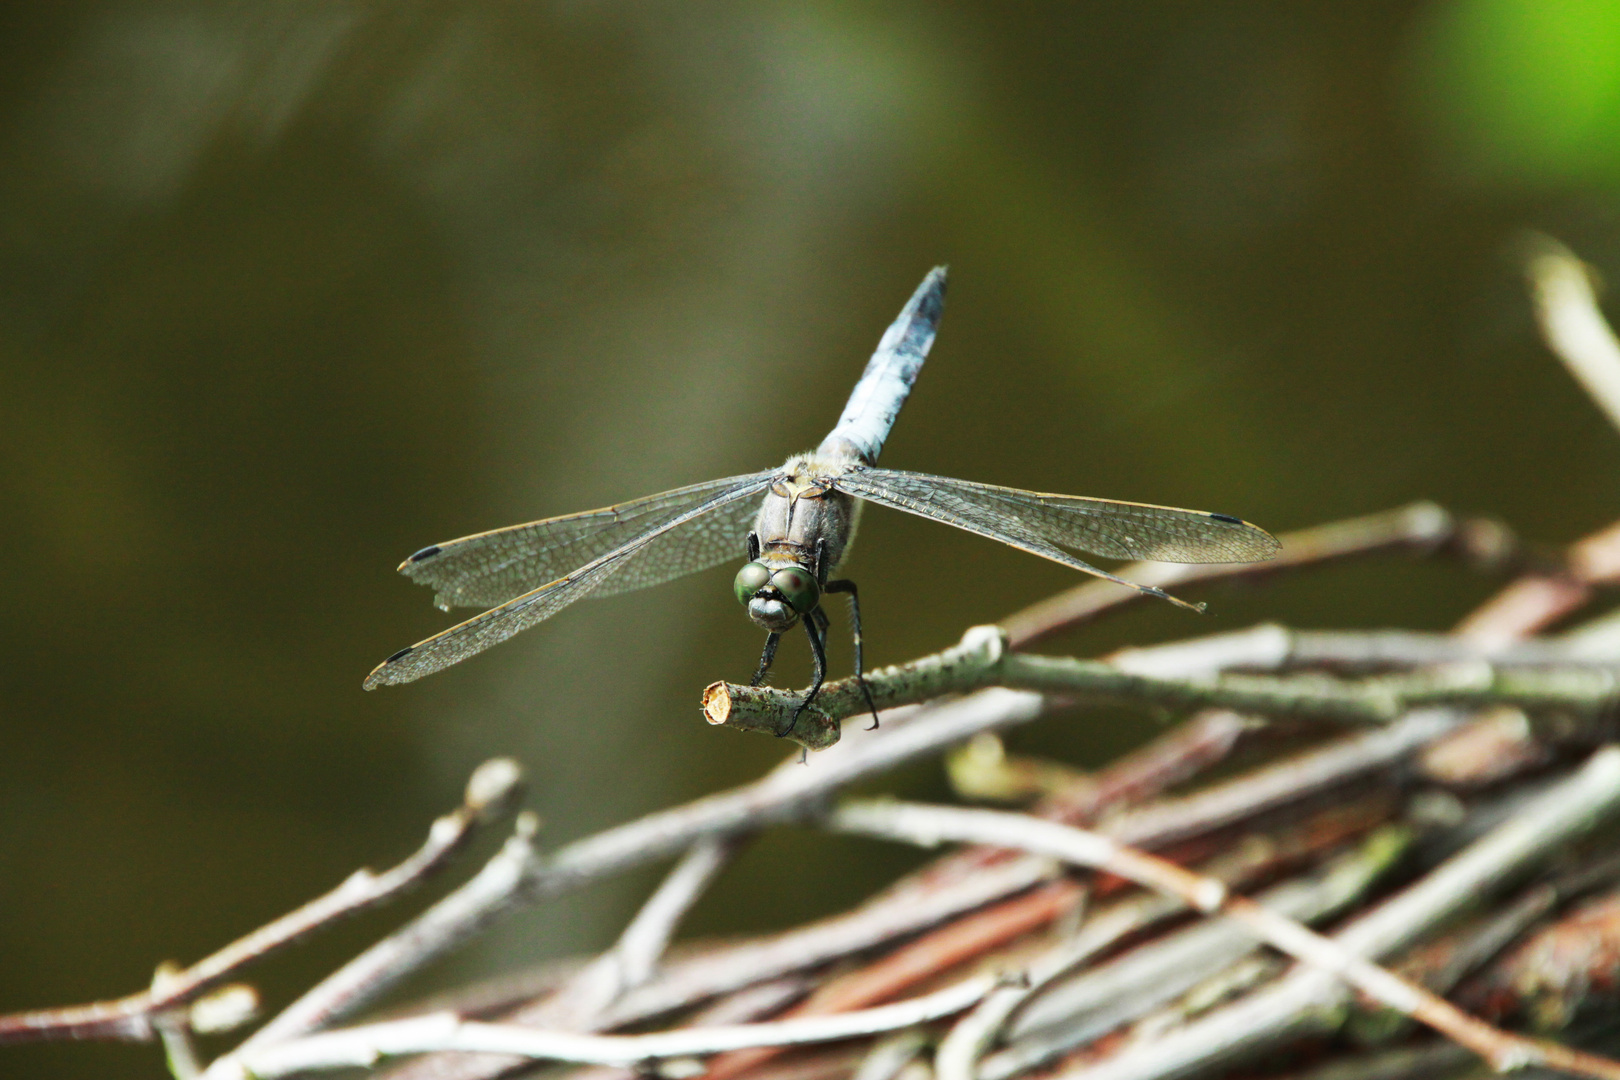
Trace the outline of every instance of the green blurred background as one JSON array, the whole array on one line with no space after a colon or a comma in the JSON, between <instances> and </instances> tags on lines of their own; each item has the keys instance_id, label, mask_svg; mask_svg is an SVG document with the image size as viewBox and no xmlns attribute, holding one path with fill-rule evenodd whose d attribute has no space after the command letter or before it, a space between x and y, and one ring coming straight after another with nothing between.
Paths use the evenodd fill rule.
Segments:
<instances>
[{"instance_id":1,"label":"green blurred background","mask_svg":"<svg viewBox=\"0 0 1620 1080\"><path fill-rule=\"evenodd\" d=\"M730 599L729 569L576 609L477 660L412 686L362 694L360 678L387 654L448 624L392 567L424 543L770 465L820 439L883 328L930 265L952 264L951 298L938 346L885 451L884 464L1019 486L1219 509L1283 530L1423 498L1501 517L1535 540L1567 541L1615 517L1620 441L1537 341L1512 251L1523 228L1552 231L1613 279L1620 275L1620 3L1481 0L1440 3L246 3L69 1L0 11L0 541L6 576L0 634L0 1009L59 1004L137 990L160 959L192 960L368 865L406 854L481 759L504 753L527 764L548 845L755 776L784 755L780 743L708 729L695 705L705 683L749 674L762 637ZM870 663L906 660L1072 582L1065 570L935 525L874 511L848 568L863 587ZM1202 621L1159 604L1055 644L1083 653L1278 619L1304 626L1445 626L1491 587L1458 567L1383 562L1211 595ZM785 832L754 847L693 916L694 934L778 927L852 902L914 856ZM412 986L418 991L606 943L656 876L651 872L518 916ZM254 976L275 1005L444 890L441 885L275 961ZM1096 713L1045 721L1015 744L1090 766L1153 734L1152 718ZM161 1077L154 1048L56 1046L0 1050L0 1075ZM895 779L902 791L941 792L933 762ZM795 640L779 682L799 685L809 665Z\"/></svg>"}]
</instances>

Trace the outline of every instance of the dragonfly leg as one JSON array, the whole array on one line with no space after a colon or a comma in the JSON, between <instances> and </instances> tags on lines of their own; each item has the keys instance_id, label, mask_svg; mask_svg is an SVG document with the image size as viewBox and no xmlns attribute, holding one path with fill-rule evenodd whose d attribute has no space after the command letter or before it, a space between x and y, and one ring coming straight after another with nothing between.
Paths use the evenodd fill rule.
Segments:
<instances>
[{"instance_id":1,"label":"dragonfly leg","mask_svg":"<svg viewBox=\"0 0 1620 1080\"><path fill-rule=\"evenodd\" d=\"M880 725L877 709L868 684L864 679L862 645L861 620L857 587L852 580L842 579L825 583L825 593L847 593L849 597L854 657L854 673L873 718L873 724L865 730L876 730Z\"/></svg>"},{"instance_id":2,"label":"dragonfly leg","mask_svg":"<svg viewBox=\"0 0 1620 1080\"><path fill-rule=\"evenodd\" d=\"M750 562L756 561L760 555L761 545L757 532L750 532L747 536L746 541L747 557Z\"/></svg>"},{"instance_id":3,"label":"dragonfly leg","mask_svg":"<svg viewBox=\"0 0 1620 1080\"><path fill-rule=\"evenodd\" d=\"M825 677L826 663L824 637L818 630L814 619L806 619L803 623L811 643L814 665L813 677L811 685L795 711L790 721L774 733L779 737L784 737L792 732L800 717L811 705L822 687Z\"/></svg>"},{"instance_id":4,"label":"dragonfly leg","mask_svg":"<svg viewBox=\"0 0 1620 1080\"><path fill-rule=\"evenodd\" d=\"M763 651L758 668L749 685L758 687L765 679L773 662L781 635L780 633L773 632L768 635Z\"/></svg>"}]
</instances>

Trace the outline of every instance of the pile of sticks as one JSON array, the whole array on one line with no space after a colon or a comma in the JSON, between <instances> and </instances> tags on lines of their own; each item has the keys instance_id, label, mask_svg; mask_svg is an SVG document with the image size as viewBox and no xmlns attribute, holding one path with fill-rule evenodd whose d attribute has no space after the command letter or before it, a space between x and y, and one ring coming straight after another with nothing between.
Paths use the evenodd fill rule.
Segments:
<instances>
[{"instance_id":1,"label":"pile of sticks","mask_svg":"<svg viewBox=\"0 0 1620 1080\"><path fill-rule=\"evenodd\" d=\"M1587 614L1606 587L1620 583L1620 523L1551 556L1528 557L1507 530L1423 504L1285 535L1281 557L1265 566L1132 566L1126 575L1162 587L1307 571L1334 561L1399 553L1464 558L1508 582L1451 633L1294 630L1274 625L1084 659L1038 654L1037 642L1137 600L1109 583L1088 583L993 626L970 628L957 647L867 676L883 725L867 732L854 680L828 685L790 736L807 750L759 780L541 853L532 815L518 813L506 844L458 888L319 983L229 1051L205 1063L196 1038L244 1026L256 1006L242 969L347 915L385 903L450 863L480 829L508 819L522 785L519 767L499 758L474 773L463 805L434 824L422 849L386 873L359 872L334 890L187 969L161 968L150 989L119 1000L0 1017L0 1043L54 1039L162 1040L176 1077L245 1080L360 1066L391 1080L490 1080L546 1068L586 1080L631 1080L639 1074L713 1080L1138 1080L1242 1073L1368 1080L1530 1066L1620 1080L1620 1062L1603 1055L1620 998L1620 752L1620 614ZM952 850L847 912L765 937L670 946L682 918L750 837L786 823ZM494 981L359 1024L344 1024L416 971L509 912L648 863L675 864L609 951ZM1529 261L1547 339L1620 424L1620 352L1573 257L1544 241ZM1101 704L1171 710L1184 720L1096 774L1005 753L999 734L1042 717ZM963 804L931 805L844 796L852 785L941 754ZM769 733L796 709L796 694L717 682L702 699L710 723Z\"/></svg>"}]
</instances>

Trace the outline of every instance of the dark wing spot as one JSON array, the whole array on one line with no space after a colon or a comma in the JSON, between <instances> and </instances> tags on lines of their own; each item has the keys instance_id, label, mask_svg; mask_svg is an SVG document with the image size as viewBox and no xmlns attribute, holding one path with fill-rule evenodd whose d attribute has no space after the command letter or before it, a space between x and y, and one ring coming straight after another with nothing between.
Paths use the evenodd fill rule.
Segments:
<instances>
[{"instance_id":1,"label":"dark wing spot","mask_svg":"<svg viewBox=\"0 0 1620 1080\"><path fill-rule=\"evenodd\" d=\"M1241 519L1228 515L1217 513L1210 513L1208 516L1213 519L1219 521L1232 524L1244 524ZM429 549L435 551L438 549Z\"/></svg>"},{"instance_id":2,"label":"dark wing spot","mask_svg":"<svg viewBox=\"0 0 1620 1080\"><path fill-rule=\"evenodd\" d=\"M392 663L403 658L414 651L414 646L402 649L388 657L384 662L384 664Z\"/></svg>"},{"instance_id":3,"label":"dark wing spot","mask_svg":"<svg viewBox=\"0 0 1620 1080\"><path fill-rule=\"evenodd\" d=\"M424 548L411 555L406 561L409 563L417 563L430 558L440 553L442 549L437 545L432 545Z\"/></svg>"}]
</instances>

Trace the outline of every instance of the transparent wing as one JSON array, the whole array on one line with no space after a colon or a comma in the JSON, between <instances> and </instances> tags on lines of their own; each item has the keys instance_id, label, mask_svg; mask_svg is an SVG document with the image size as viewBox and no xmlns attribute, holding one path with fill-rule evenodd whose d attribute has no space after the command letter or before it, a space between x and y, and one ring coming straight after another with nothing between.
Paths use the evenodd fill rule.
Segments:
<instances>
[{"instance_id":1,"label":"transparent wing","mask_svg":"<svg viewBox=\"0 0 1620 1080\"><path fill-rule=\"evenodd\" d=\"M436 588L435 604L445 611L455 606L487 606L501 603L546 584L734 489L756 490L761 478L777 474L773 472L731 477L668 491L610 507L492 530L425 548L409 557L398 569L413 581ZM649 585L703 569L733 552L716 555L711 562L688 563L698 552L682 549L661 565L668 573L658 577L649 564L638 578L616 574L612 588L603 583L594 593L604 595ZM737 533L738 551L743 533Z\"/></svg>"},{"instance_id":2,"label":"transparent wing","mask_svg":"<svg viewBox=\"0 0 1620 1080\"><path fill-rule=\"evenodd\" d=\"M917 473L867 468L836 478L836 486L860 498L945 522L1032 551L1031 544L1075 549L1109 558L1191 563L1264 561L1274 556L1280 546L1274 537L1256 526L1233 517L1201 511L1034 492Z\"/></svg>"},{"instance_id":3,"label":"transparent wing","mask_svg":"<svg viewBox=\"0 0 1620 1080\"><path fill-rule=\"evenodd\" d=\"M757 509L749 497L765 490L779 473L775 470L744 478L733 478L733 483L705 501L657 525L577 569L395 654L367 675L365 689L413 681L472 656L551 616L563 607L587 596L621 592L668 580L744 554L744 538Z\"/></svg>"}]
</instances>

